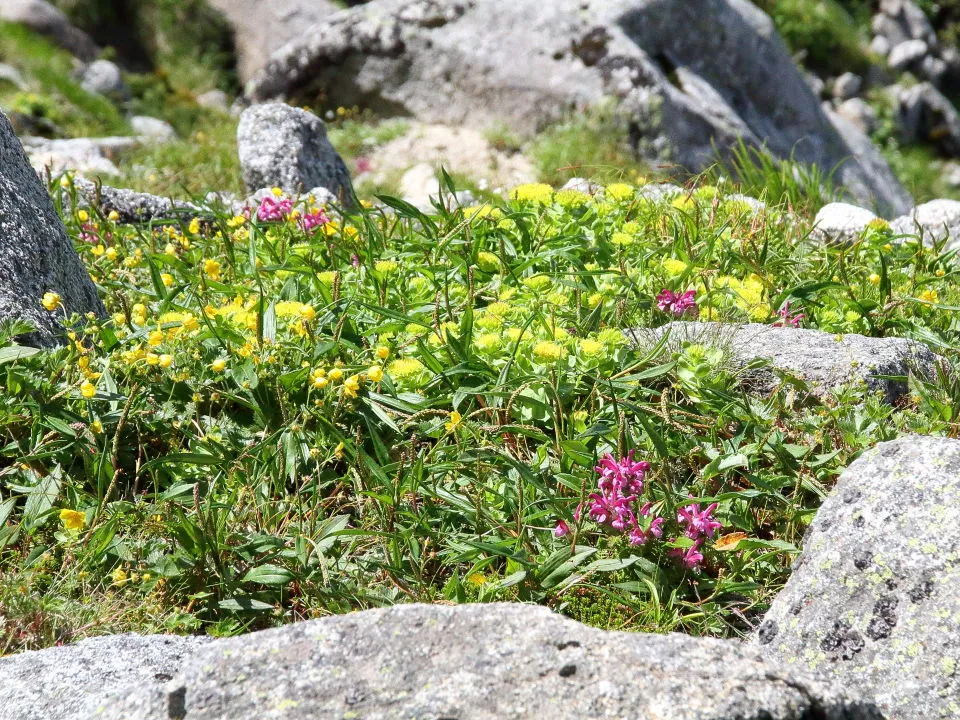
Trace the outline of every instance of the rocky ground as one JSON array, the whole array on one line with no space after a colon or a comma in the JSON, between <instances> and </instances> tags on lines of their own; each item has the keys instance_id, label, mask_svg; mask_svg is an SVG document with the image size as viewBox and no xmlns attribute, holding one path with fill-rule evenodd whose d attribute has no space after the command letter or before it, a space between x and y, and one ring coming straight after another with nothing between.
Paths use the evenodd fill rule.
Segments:
<instances>
[{"instance_id":1,"label":"rocky ground","mask_svg":"<svg viewBox=\"0 0 960 720\"><path fill-rule=\"evenodd\" d=\"M905 0L768 6L737 0L568 1L373 0L353 6L292 0L269 6L227 0L149 5L123 39L107 32L127 5L11 0L0 5L0 352L4 446L0 456L0 652L0 697L13 718L431 717L911 718L960 717L958 566L960 347L960 201L951 198L960 120L950 98L960 82L951 3L933 9ZM828 53L792 21L806 11L827 13Z\"/></svg>"}]
</instances>

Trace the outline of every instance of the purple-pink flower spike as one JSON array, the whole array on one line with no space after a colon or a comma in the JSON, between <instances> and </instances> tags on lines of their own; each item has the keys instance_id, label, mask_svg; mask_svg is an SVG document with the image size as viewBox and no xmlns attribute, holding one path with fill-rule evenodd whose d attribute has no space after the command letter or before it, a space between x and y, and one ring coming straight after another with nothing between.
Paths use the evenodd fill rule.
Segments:
<instances>
[{"instance_id":1,"label":"purple-pink flower spike","mask_svg":"<svg viewBox=\"0 0 960 720\"><path fill-rule=\"evenodd\" d=\"M800 326L800 321L805 317L805 313L795 313L791 314L789 301L787 301L777 314L781 319L772 324L776 327L786 327L788 326L796 328Z\"/></svg>"},{"instance_id":2,"label":"purple-pink flower spike","mask_svg":"<svg viewBox=\"0 0 960 720\"><path fill-rule=\"evenodd\" d=\"M268 196L263 198L260 205L257 210L257 218L261 221L279 221L284 219L293 209L293 202L289 199L278 200L272 197Z\"/></svg>"},{"instance_id":3,"label":"purple-pink flower spike","mask_svg":"<svg viewBox=\"0 0 960 720\"><path fill-rule=\"evenodd\" d=\"M670 313L677 317L681 317L690 310L696 310L697 306L695 298L696 290L689 290L681 294L673 292L667 289L664 289L656 296L657 306L661 311Z\"/></svg>"},{"instance_id":4,"label":"purple-pink flower spike","mask_svg":"<svg viewBox=\"0 0 960 720\"><path fill-rule=\"evenodd\" d=\"M699 504L691 504L679 510L677 519L679 524L686 527L684 534L691 539L699 541L704 537L712 538L715 532L723 526L712 515L718 506L715 501L701 512Z\"/></svg>"}]
</instances>

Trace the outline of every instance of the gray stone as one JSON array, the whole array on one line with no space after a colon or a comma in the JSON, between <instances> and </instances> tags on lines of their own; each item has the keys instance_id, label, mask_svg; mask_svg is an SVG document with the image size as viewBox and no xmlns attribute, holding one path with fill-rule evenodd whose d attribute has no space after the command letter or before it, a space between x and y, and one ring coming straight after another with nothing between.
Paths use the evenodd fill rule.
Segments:
<instances>
[{"instance_id":1,"label":"gray stone","mask_svg":"<svg viewBox=\"0 0 960 720\"><path fill-rule=\"evenodd\" d=\"M936 199L920 205L913 209L910 214L891 220L891 228L896 234L911 235L918 235L926 245L946 239L946 248L950 250L960 247L960 202L947 199Z\"/></svg>"},{"instance_id":2,"label":"gray stone","mask_svg":"<svg viewBox=\"0 0 960 720\"><path fill-rule=\"evenodd\" d=\"M22 147L5 116L0 112L0 257L3 267L0 277L0 320L17 320L29 322L37 330L21 341L32 345L53 346L59 342L62 334L62 321L71 313L104 315L105 311L93 283L74 250L46 189L29 163ZM51 313L40 304L45 292L57 292L62 298L63 308Z\"/></svg>"},{"instance_id":3,"label":"gray stone","mask_svg":"<svg viewBox=\"0 0 960 720\"><path fill-rule=\"evenodd\" d=\"M80 81L81 87L88 92L105 96L118 101L124 101L129 99L129 90L125 84L119 67L114 63L108 60L99 59L91 63L84 69Z\"/></svg>"},{"instance_id":4,"label":"gray stone","mask_svg":"<svg viewBox=\"0 0 960 720\"><path fill-rule=\"evenodd\" d=\"M26 82L20 72L14 67L5 63L0 63L0 82L8 83L20 90L26 89Z\"/></svg>"},{"instance_id":5,"label":"gray stone","mask_svg":"<svg viewBox=\"0 0 960 720\"><path fill-rule=\"evenodd\" d=\"M877 35L872 40L869 46L869 51L885 59L889 54L892 46L885 36Z\"/></svg>"},{"instance_id":6,"label":"gray stone","mask_svg":"<svg viewBox=\"0 0 960 720\"><path fill-rule=\"evenodd\" d=\"M585 194L594 195L602 190L602 186L586 178L576 177L568 179L560 190L573 190L585 193Z\"/></svg>"},{"instance_id":7,"label":"gray stone","mask_svg":"<svg viewBox=\"0 0 960 720\"><path fill-rule=\"evenodd\" d=\"M659 201L672 198L685 192L684 188L672 183L652 183L640 187L637 192L637 196L654 201Z\"/></svg>"},{"instance_id":8,"label":"gray stone","mask_svg":"<svg viewBox=\"0 0 960 720\"><path fill-rule=\"evenodd\" d=\"M942 169L942 174L946 182L953 188L960 188L960 163L952 162L952 161L945 164Z\"/></svg>"},{"instance_id":9,"label":"gray stone","mask_svg":"<svg viewBox=\"0 0 960 720\"><path fill-rule=\"evenodd\" d=\"M237 131L238 147L244 182L249 190L277 186L289 192L318 187L327 188L343 205L353 205L354 198L348 170L340 156L329 142L324 122L308 111L278 103L271 103L251 107L243 112Z\"/></svg>"},{"instance_id":10,"label":"gray stone","mask_svg":"<svg viewBox=\"0 0 960 720\"><path fill-rule=\"evenodd\" d=\"M893 47L887 59L888 66L893 70L900 72L910 69L912 67L918 67L923 59L928 55L929 49L928 44L921 40L907 40Z\"/></svg>"},{"instance_id":11,"label":"gray stone","mask_svg":"<svg viewBox=\"0 0 960 720\"><path fill-rule=\"evenodd\" d=\"M826 84L823 79L811 72L803 70L801 70L805 82L813 93L815 97L819 98L824 95L826 88Z\"/></svg>"},{"instance_id":12,"label":"gray stone","mask_svg":"<svg viewBox=\"0 0 960 720\"><path fill-rule=\"evenodd\" d=\"M252 101L326 94L331 104L369 107L382 116L411 116L427 122L486 129L504 125L523 138L582 109L609 103L637 151L654 162L669 162L691 170L703 170L742 139L749 145L765 144L774 155L837 170L834 178L864 203L876 202L882 214L895 214L907 210L911 200L889 170L879 175L861 165L858 156L826 117L766 15L746 0L552 0L516 0L510 3L468 2L461 0L378 0L331 16L274 54L268 65L245 86ZM871 162L887 165L876 150Z\"/></svg>"},{"instance_id":13,"label":"gray stone","mask_svg":"<svg viewBox=\"0 0 960 720\"><path fill-rule=\"evenodd\" d=\"M960 116L950 100L946 97L930 83L926 82L898 90L897 97L897 107L896 116L905 142L930 142L943 154L950 157L960 156Z\"/></svg>"},{"instance_id":14,"label":"gray stone","mask_svg":"<svg viewBox=\"0 0 960 720\"><path fill-rule=\"evenodd\" d=\"M93 60L99 54L99 49L88 35L70 24L65 15L58 9L45 0L1 0L0 5L0 20L24 25L34 31L50 38L56 43L83 61Z\"/></svg>"},{"instance_id":15,"label":"gray stone","mask_svg":"<svg viewBox=\"0 0 960 720\"><path fill-rule=\"evenodd\" d=\"M837 77L834 82L832 93L834 98L840 100L846 100L855 97L859 93L862 86L862 78L851 72L846 72Z\"/></svg>"},{"instance_id":16,"label":"gray stone","mask_svg":"<svg viewBox=\"0 0 960 720\"><path fill-rule=\"evenodd\" d=\"M765 211L767 207L766 203L760 200L744 194L736 193L728 195L724 198L728 201L738 202L749 206L754 213L760 213Z\"/></svg>"},{"instance_id":17,"label":"gray stone","mask_svg":"<svg viewBox=\"0 0 960 720\"><path fill-rule=\"evenodd\" d=\"M337 4L328 0L221 0L208 0L210 5L220 11L233 29L237 54L237 69L242 81L246 81L266 64L271 54L292 40L302 36L304 29L321 22L341 9Z\"/></svg>"},{"instance_id":18,"label":"gray stone","mask_svg":"<svg viewBox=\"0 0 960 720\"><path fill-rule=\"evenodd\" d=\"M923 40L932 48L936 48L937 40L935 30L920 7L911 0L881 0L879 9L881 14L891 20L899 30L899 34L887 35L892 44L896 44L897 38Z\"/></svg>"},{"instance_id":19,"label":"gray stone","mask_svg":"<svg viewBox=\"0 0 960 720\"><path fill-rule=\"evenodd\" d=\"M203 217L211 215L192 203L172 201L170 199L127 189L121 189L95 183L86 178L78 177L73 181L78 193L79 205L83 207L95 207L105 214L115 210L119 215L120 222L129 223L168 219Z\"/></svg>"},{"instance_id":20,"label":"gray stone","mask_svg":"<svg viewBox=\"0 0 960 720\"><path fill-rule=\"evenodd\" d=\"M87 639L74 644L0 658L0 702L5 720L73 720L93 715L105 689L133 685L145 687L160 686L177 674L183 658L207 642L207 638L123 634Z\"/></svg>"},{"instance_id":21,"label":"gray stone","mask_svg":"<svg viewBox=\"0 0 960 720\"><path fill-rule=\"evenodd\" d=\"M98 720L164 720L181 715L190 720L255 720L281 716L290 720L321 718L362 718L366 720L549 718L560 720L639 717L678 720L798 720L815 717L825 720L881 720L869 702L848 700L841 689L824 684L802 670L783 671L778 665L759 661L759 652L738 642L686 636L607 632L587 627L541 607L516 604L467 604L458 606L404 605L309 621L212 643L193 654L177 677L162 689L136 688L104 700Z\"/></svg>"},{"instance_id":22,"label":"gray stone","mask_svg":"<svg viewBox=\"0 0 960 720\"><path fill-rule=\"evenodd\" d=\"M921 76L927 79L936 87L940 87L948 70L948 65L944 60L928 55L922 59L920 66L918 70Z\"/></svg>"},{"instance_id":23,"label":"gray stone","mask_svg":"<svg viewBox=\"0 0 960 720\"><path fill-rule=\"evenodd\" d=\"M229 110L229 97L223 90L214 89L199 95L196 99L198 105L205 108L212 109L221 110L225 112Z\"/></svg>"},{"instance_id":24,"label":"gray stone","mask_svg":"<svg viewBox=\"0 0 960 720\"><path fill-rule=\"evenodd\" d=\"M146 116L133 116L130 120L130 124L134 132L144 140L154 142L165 142L173 140L177 138L177 133L171 124L164 120L157 118Z\"/></svg>"},{"instance_id":25,"label":"gray stone","mask_svg":"<svg viewBox=\"0 0 960 720\"><path fill-rule=\"evenodd\" d=\"M870 449L844 471L807 532L802 553L785 588L777 595L754 641L768 657L787 662L792 668L826 673L859 696L873 699L888 719L909 720L956 717L960 703L960 553L960 441L933 437L905 436Z\"/></svg>"},{"instance_id":26,"label":"gray stone","mask_svg":"<svg viewBox=\"0 0 960 720\"><path fill-rule=\"evenodd\" d=\"M21 140L33 166L40 171L48 171L54 176L68 171L90 174L118 175L120 172L113 161L122 154L140 145L140 138L122 136L95 138L50 139L39 137L25 136Z\"/></svg>"},{"instance_id":27,"label":"gray stone","mask_svg":"<svg viewBox=\"0 0 960 720\"><path fill-rule=\"evenodd\" d=\"M775 390L779 381L773 370L785 372L805 380L813 395L821 398L842 387L863 384L870 390L881 390L886 401L893 404L907 392L906 382L885 377L906 377L910 372L931 377L940 361L925 345L901 338L874 338L855 334L835 335L821 331L750 323L741 325L710 322L694 322L676 321L655 329L636 329L627 334L634 342L644 347L653 347L665 334L669 334L668 349L676 349L682 342L693 342L723 348L735 366L742 367L755 360L769 360L768 367L748 371L741 377L744 384L759 392L767 393Z\"/></svg>"},{"instance_id":28,"label":"gray stone","mask_svg":"<svg viewBox=\"0 0 960 720\"><path fill-rule=\"evenodd\" d=\"M850 243L857 240L870 222L878 218L873 212L857 206L840 202L826 204L816 215L814 221L814 227L811 233L811 238L824 242Z\"/></svg>"},{"instance_id":29,"label":"gray stone","mask_svg":"<svg viewBox=\"0 0 960 720\"><path fill-rule=\"evenodd\" d=\"M835 111L839 116L853 125L859 130L866 135L870 135L877 127L877 115L873 108L865 101L861 98L855 97L838 104Z\"/></svg>"}]
</instances>

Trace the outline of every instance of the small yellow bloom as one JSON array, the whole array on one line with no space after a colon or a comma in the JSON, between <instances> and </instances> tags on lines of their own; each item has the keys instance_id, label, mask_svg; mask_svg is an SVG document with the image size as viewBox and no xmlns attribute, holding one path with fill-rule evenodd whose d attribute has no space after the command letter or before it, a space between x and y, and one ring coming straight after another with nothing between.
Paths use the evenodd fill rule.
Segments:
<instances>
[{"instance_id":1,"label":"small yellow bloom","mask_svg":"<svg viewBox=\"0 0 960 720\"><path fill-rule=\"evenodd\" d=\"M188 228L188 232L195 235L199 233L200 229L200 222L198 218L193 218L189 224Z\"/></svg>"},{"instance_id":2,"label":"small yellow bloom","mask_svg":"<svg viewBox=\"0 0 960 720\"><path fill-rule=\"evenodd\" d=\"M159 357L156 353L148 352L145 357L146 363L150 366L155 366L159 364Z\"/></svg>"},{"instance_id":3,"label":"small yellow bloom","mask_svg":"<svg viewBox=\"0 0 960 720\"><path fill-rule=\"evenodd\" d=\"M91 254L97 257L103 256L107 248L102 244L98 244L90 249Z\"/></svg>"},{"instance_id":4,"label":"small yellow bloom","mask_svg":"<svg viewBox=\"0 0 960 720\"><path fill-rule=\"evenodd\" d=\"M81 222L87 222L89 219L89 213L85 210L79 210L77 214L77 219Z\"/></svg>"},{"instance_id":5,"label":"small yellow bloom","mask_svg":"<svg viewBox=\"0 0 960 720\"><path fill-rule=\"evenodd\" d=\"M343 386L343 393L346 398L355 398L360 387L360 379L358 375L352 375L345 380Z\"/></svg>"},{"instance_id":6,"label":"small yellow bloom","mask_svg":"<svg viewBox=\"0 0 960 720\"><path fill-rule=\"evenodd\" d=\"M326 387L329 383L328 378L321 376L314 376L312 380L312 386L316 389L322 389Z\"/></svg>"},{"instance_id":7,"label":"small yellow bloom","mask_svg":"<svg viewBox=\"0 0 960 720\"><path fill-rule=\"evenodd\" d=\"M218 358L211 363L210 368L215 372L223 372L226 368L227 364L226 360L222 358Z\"/></svg>"},{"instance_id":8,"label":"small yellow bloom","mask_svg":"<svg viewBox=\"0 0 960 720\"><path fill-rule=\"evenodd\" d=\"M161 354L158 359L158 363L161 368L168 368L172 366L173 362L173 356L169 354Z\"/></svg>"},{"instance_id":9,"label":"small yellow bloom","mask_svg":"<svg viewBox=\"0 0 960 720\"><path fill-rule=\"evenodd\" d=\"M52 292L46 292L43 296L41 302L44 307L49 311L54 311L62 306L61 297L59 294Z\"/></svg>"},{"instance_id":10,"label":"small yellow bloom","mask_svg":"<svg viewBox=\"0 0 960 720\"><path fill-rule=\"evenodd\" d=\"M302 320L309 322L315 319L316 315L316 310L312 306L307 304L303 304L299 310L299 314Z\"/></svg>"},{"instance_id":11,"label":"small yellow bloom","mask_svg":"<svg viewBox=\"0 0 960 720\"><path fill-rule=\"evenodd\" d=\"M66 530L80 530L84 529L87 523L85 513L70 509L62 509L58 515Z\"/></svg>"},{"instance_id":12,"label":"small yellow bloom","mask_svg":"<svg viewBox=\"0 0 960 720\"><path fill-rule=\"evenodd\" d=\"M919 295L919 299L925 302L934 303L937 301L938 295L936 291L932 290L927 290Z\"/></svg>"},{"instance_id":13,"label":"small yellow bloom","mask_svg":"<svg viewBox=\"0 0 960 720\"><path fill-rule=\"evenodd\" d=\"M145 582L149 582L152 578L152 574L148 573L144 573L142 576L142 581Z\"/></svg>"},{"instance_id":14,"label":"small yellow bloom","mask_svg":"<svg viewBox=\"0 0 960 720\"><path fill-rule=\"evenodd\" d=\"M367 378L373 382L380 382L383 378L384 374L383 370L380 366L376 365L369 368L366 372Z\"/></svg>"},{"instance_id":15,"label":"small yellow bloom","mask_svg":"<svg viewBox=\"0 0 960 720\"><path fill-rule=\"evenodd\" d=\"M111 210L108 215L108 219L112 222L117 222L120 218L120 214L115 210Z\"/></svg>"},{"instance_id":16,"label":"small yellow bloom","mask_svg":"<svg viewBox=\"0 0 960 720\"><path fill-rule=\"evenodd\" d=\"M881 276L876 273L871 273L868 277L868 282L873 285L879 285L881 281Z\"/></svg>"},{"instance_id":17,"label":"small yellow bloom","mask_svg":"<svg viewBox=\"0 0 960 720\"><path fill-rule=\"evenodd\" d=\"M221 265L217 260L209 258L203 261L203 273L212 280L217 281L220 279Z\"/></svg>"},{"instance_id":18,"label":"small yellow bloom","mask_svg":"<svg viewBox=\"0 0 960 720\"><path fill-rule=\"evenodd\" d=\"M331 381L336 382L340 380L343 376L343 371L339 368L334 367L330 370L327 376Z\"/></svg>"},{"instance_id":19,"label":"small yellow bloom","mask_svg":"<svg viewBox=\"0 0 960 720\"><path fill-rule=\"evenodd\" d=\"M128 577L126 572L121 568L117 568L110 574L114 584L118 586L123 586L128 581Z\"/></svg>"},{"instance_id":20,"label":"small yellow bloom","mask_svg":"<svg viewBox=\"0 0 960 720\"><path fill-rule=\"evenodd\" d=\"M343 453L345 446L343 442L339 442L334 451L334 455L336 459L343 459Z\"/></svg>"},{"instance_id":21,"label":"small yellow bloom","mask_svg":"<svg viewBox=\"0 0 960 720\"><path fill-rule=\"evenodd\" d=\"M271 192L275 197L280 198L283 194L283 190L279 187L274 186L271 190Z\"/></svg>"},{"instance_id":22,"label":"small yellow bloom","mask_svg":"<svg viewBox=\"0 0 960 720\"><path fill-rule=\"evenodd\" d=\"M112 262L116 261L118 257L118 252L115 247L107 248L105 254L108 259Z\"/></svg>"},{"instance_id":23,"label":"small yellow bloom","mask_svg":"<svg viewBox=\"0 0 960 720\"><path fill-rule=\"evenodd\" d=\"M82 396L87 399L93 398L96 394L96 386L88 380L84 380L80 386L80 391Z\"/></svg>"},{"instance_id":24,"label":"small yellow bloom","mask_svg":"<svg viewBox=\"0 0 960 720\"><path fill-rule=\"evenodd\" d=\"M103 432L103 428L102 424L100 420L95 420L90 423L89 427L91 431L95 434L100 434Z\"/></svg>"},{"instance_id":25,"label":"small yellow bloom","mask_svg":"<svg viewBox=\"0 0 960 720\"><path fill-rule=\"evenodd\" d=\"M72 184L70 178L67 176L63 176L60 180L60 187L64 189L68 189Z\"/></svg>"},{"instance_id":26,"label":"small yellow bloom","mask_svg":"<svg viewBox=\"0 0 960 720\"><path fill-rule=\"evenodd\" d=\"M168 288L172 286L174 279L172 275L168 273L161 273L161 280L164 286Z\"/></svg>"},{"instance_id":27,"label":"small yellow bloom","mask_svg":"<svg viewBox=\"0 0 960 720\"><path fill-rule=\"evenodd\" d=\"M385 360L389 355L389 348L382 346L378 346L375 351L375 356L381 360Z\"/></svg>"},{"instance_id":28,"label":"small yellow bloom","mask_svg":"<svg viewBox=\"0 0 960 720\"><path fill-rule=\"evenodd\" d=\"M445 427L448 433L451 433L461 424L462 418L461 414L455 410L450 412L449 417L449 421L445 423Z\"/></svg>"},{"instance_id":29,"label":"small yellow bloom","mask_svg":"<svg viewBox=\"0 0 960 720\"><path fill-rule=\"evenodd\" d=\"M148 336L148 343L151 347L155 347L161 345L164 339L164 333L160 330L155 330L150 332Z\"/></svg>"}]
</instances>

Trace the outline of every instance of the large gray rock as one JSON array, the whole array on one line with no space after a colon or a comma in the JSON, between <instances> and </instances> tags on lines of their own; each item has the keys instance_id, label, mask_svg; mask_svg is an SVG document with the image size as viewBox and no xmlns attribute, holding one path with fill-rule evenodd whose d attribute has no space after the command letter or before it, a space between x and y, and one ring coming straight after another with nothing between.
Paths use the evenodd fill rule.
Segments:
<instances>
[{"instance_id":1,"label":"large gray rock","mask_svg":"<svg viewBox=\"0 0 960 720\"><path fill-rule=\"evenodd\" d=\"M160 686L177 674L185 656L209 641L205 638L124 634L93 638L70 645L19 654L0 659L0 703L4 720L73 720L93 715L106 689L135 685L146 687Z\"/></svg>"},{"instance_id":2,"label":"large gray rock","mask_svg":"<svg viewBox=\"0 0 960 720\"><path fill-rule=\"evenodd\" d=\"M676 720L800 720L814 717L826 720L881 718L868 702L847 701L840 690L823 684L803 671L784 672L776 664L760 662L758 652L739 643L677 635L650 635L599 631L554 614L546 608L513 604L445 606L408 605L310 621L217 642L197 651L175 679L161 689L136 688L105 701L98 720L168 720L174 716L191 720L256 720L281 716L290 720L321 718L361 718L369 720L540 718L566 719L643 717Z\"/></svg>"},{"instance_id":3,"label":"large gray rock","mask_svg":"<svg viewBox=\"0 0 960 720\"><path fill-rule=\"evenodd\" d=\"M341 9L337 4L328 0L208 0L210 5L220 11L233 29L237 55L237 69L242 81L246 81L265 65L271 54L289 42L301 36L305 28L321 22Z\"/></svg>"},{"instance_id":4,"label":"large gray rock","mask_svg":"<svg viewBox=\"0 0 960 720\"><path fill-rule=\"evenodd\" d=\"M907 40L893 47L887 59L888 66L893 70L898 71L903 71L919 66L924 58L928 56L929 48L927 44L921 40Z\"/></svg>"},{"instance_id":5,"label":"large gray rock","mask_svg":"<svg viewBox=\"0 0 960 720\"><path fill-rule=\"evenodd\" d=\"M831 169L839 164L835 179L850 188L860 202L877 204L883 214L903 212L911 202L890 171L879 175L860 163L861 150L854 151L828 119L787 52L767 16L746 0L701 0L692 3L669 0L516 0L505 4L464 0L376 0L366 5L333 15L278 51L264 69L247 84L247 95L255 101L325 93L332 104L369 106L382 115L411 115L427 122L485 128L506 124L518 135L528 135L583 108L612 100L629 138L643 155L698 170L716 163L716 147L725 152L741 138L750 145L765 145L776 155ZM872 161L887 167L874 148Z\"/></svg>"},{"instance_id":6,"label":"large gray rock","mask_svg":"<svg viewBox=\"0 0 960 720\"><path fill-rule=\"evenodd\" d=\"M896 117L905 141L931 143L943 154L950 157L960 156L960 115L950 101L930 83L924 82L897 91L897 108Z\"/></svg>"},{"instance_id":7,"label":"large gray rock","mask_svg":"<svg viewBox=\"0 0 960 720\"><path fill-rule=\"evenodd\" d=\"M907 215L899 217L891 222L891 228L896 234L911 235L919 235L922 241L927 245L946 239L946 249L960 248L960 202L947 199L936 199L920 205L915 208Z\"/></svg>"},{"instance_id":8,"label":"large gray rock","mask_svg":"<svg viewBox=\"0 0 960 720\"><path fill-rule=\"evenodd\" d=\"M939 360L925 345L901 338L874 338L854 334L836 335L816 330L758 324L734 324L676 321L655 329L637 329L627 333L635 343L651 347L669 333L668 348L675 348L683 342L691 342L720 347L727 351L734 365L743 366L755 360L769 360L768 367L750 371L741 378L744 382L761 392L771 392L780 382L771 370L779 370L804 379L813 395L821 397L845 386L864 384L868 389L881 391L888 403L894 403L907 391L906 382L885 377L903 377L913 372L925 376L932 375Z\"/></svg>"},{"instance_id":9,"label":"large gray rock","mask_svg":"<svg viewBox=\"0 0 960 720\"><path fill-rule=\"evenodd\" d=\"M73 26L62 12L45 0L1 0L0 5L0 20L8 22L19 23L40 34L48 36L56 43L82 60L89 61L95 58L99 52L97 46L87 34Z\"/></svg>"},{"instance_id":10,"label":"large gray rock","mask_svg":"<svg viewBox=\"0 0 960 720\"><path fill-rule=\"evenodd\" d=\"M280 103L270 103L251 107L242 113L237 133L238 149L245 184L250 191L265 187L277 186L289 192L297 192L317 187L326 188L345 205L353 205L353 192L348 171L342 159L328 140L325 125L318 117L307 111Z\"/></svg>"},{"instance_id":11,"label":"large gray rock","mask_svg":"<svg viewBox=\"0 0 960 720\"><path fill-rule=\"evenodd\" d=\"M811 233L812 238L826 242L850 243L857 240L870 222L878 218L873 212L857 206L840 202L834 202L826 205L818 211L814 221L814 227Z\"/></svg>"},{"instance_id":12,"label":"large gray rock","mask_svg":"<svg viewBox=\"0 0 960 720\"><path fill-rule=\"evenodd\" d=\"M95 287L77 255L55 210L47 191L30 165L22 147L5 116L0 112L0 262L4 270L0 273L0 320L22 320L32 324L37 330L22 340L28 344L51 346L59 343L65 314L93 312L102 316L106 313ZM47 291L59 293L64 307L50 313L40 303Z\"/></svg>"},{"instance_id":13,"label":"large gray rock","mask_svg":"<svg viewBox=\"0 0 960 720\"><path fill-rule=\"evenodd\" d=\"M797 670L825 672L861 696L874 699L887 719L908 720L957 717L960 712L960 539L960 441L931 437L907 436L869 449L842 474L835 488L817 513L804 541L804 549L785 588L777 595L755 639L767 657L784 661Z\"/></svg>"}]
</instances>

